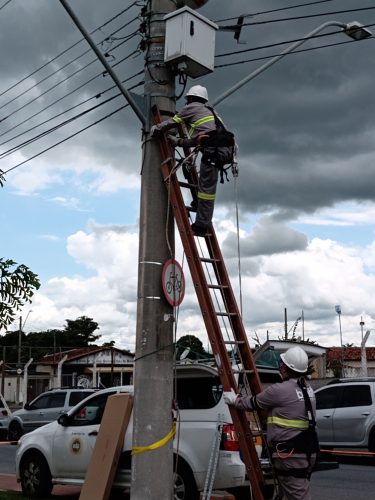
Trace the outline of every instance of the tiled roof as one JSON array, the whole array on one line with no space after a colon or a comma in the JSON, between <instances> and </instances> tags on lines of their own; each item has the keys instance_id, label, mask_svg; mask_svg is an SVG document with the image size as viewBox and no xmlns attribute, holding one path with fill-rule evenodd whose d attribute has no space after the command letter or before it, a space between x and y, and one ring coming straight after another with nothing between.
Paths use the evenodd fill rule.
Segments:
<instances>
[{"instance_id":1,"label":"tiled roof","mask_svg":"<svg viewBox=\"0 0 375 500\"><path fill-rule=\"evenodd\" d=\"M361 347L332 347L327 349L326 354L327 362L335 360L341 360L341 350L342 348L343 359L349 361L361 361ZM366 347L366 356L367 360L375 360L375 347Z\"/></svg>"},{"instance_id":2,"label":"tiled roof","mask_svg":"<svg viewBox=\"0 0 375 500\"><path fill-rule=\"evenodd\" d=\"M69 361L104 351L110 350L112 348L108 346L94 346L96 347L91 347L77 348L44 356L44 357L37 362L40 364L54 364L60 362L66 355L67 357L66 361ZM134 357L134 354L128 351L119 349L112 347L113 351L119 353L128 355Z\"/></svg>"}]
</instances>

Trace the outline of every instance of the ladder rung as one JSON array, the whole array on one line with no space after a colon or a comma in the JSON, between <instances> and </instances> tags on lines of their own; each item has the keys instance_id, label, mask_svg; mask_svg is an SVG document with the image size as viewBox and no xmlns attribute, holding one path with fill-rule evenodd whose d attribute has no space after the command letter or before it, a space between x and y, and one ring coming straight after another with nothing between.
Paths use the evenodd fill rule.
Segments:
<instances>
[{"instance_id":1,"label":"ladder rung","mask_svg":"<svg viewBox=\"0 0 375 500\"><path fill-rule=\"evenodd\" d=\"M218 316L228 317L232 316L236 316L237 314L238 313L224 312L226 313L222 312L216 312L214 313Z\"/></svg>"},{"instance_id":2,"label":"ladder rung","mask_svg":"<svg viewBox=\"0 0 375 500\"><path fill-rule=\"evenodd\" d=\"M231 341L224 341L224 344L244 344L245 342L246 341L241 341L233 340Z\"/></svg>"},{"instance_id":3,"label":"ladder rung","mask_svg":"<svg viewBox=\"0 0 375 500\"><path fill-rule=\"evenodd\" d=\"M179 183L180 187L191 189L194 189L198 187L196 184L192 184L182 181L177 182Z\"/></svg>"},{"instance_id":4,"label":"ladder rung","mask_svg":"<svg viewBox=\"0 0 375 500\"><path fill-rule=\"evenodd\" d=\"M185 207L188 212L195 212L197 211L196 207L186 206Z\"/></svg>"},{"instance_id":5,"label":"ladder rung","mask_svg":"<svg viewBox=\"0 0 375 500\"><path fill-rule=\"evenodd\" d=\"M217 289L227 289L228 287L228 285L220 285L208 284L208 288Z\"/></svg>"},{"instance_id":6,"label":"ladder rung","mask_svg":"<svg viewBox=\"0 0 375 500\"><path fill-rule=\"evenodd\" d=\"M244 373L254 373L254 370L233 370L233 373L237 374Z\"/></svg>"},{"instance_id":7,"label":"ladder rung","mask_svg":"<svg viewBox=\"0 0 375 500\"><path fill-rule=\"evenodd\" d=\"M219 259L204 258L200 258L200 261L206 263L210 263L221 262L221 260Z\"/></svg>"}]
</instances>

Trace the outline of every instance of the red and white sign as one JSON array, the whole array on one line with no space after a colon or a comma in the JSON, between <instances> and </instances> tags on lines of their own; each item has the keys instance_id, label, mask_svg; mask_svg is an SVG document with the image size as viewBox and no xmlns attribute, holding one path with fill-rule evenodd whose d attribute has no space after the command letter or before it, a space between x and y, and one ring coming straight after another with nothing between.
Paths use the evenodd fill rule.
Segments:
<instances>
[{"instance_id":1,"label":"red and white sign","mask_svg":"<svg viewBox=\"0 0 375 500\"><path fill-rule=\"evenodd\" d=\"M185 291L185 280L182 267L180 265L177 261L173 259L168 259L165 263L163 267L162 274L162 283L164 294L169 304L175 307L180 305L184 297Z\"/></svg>"}]
</instances>

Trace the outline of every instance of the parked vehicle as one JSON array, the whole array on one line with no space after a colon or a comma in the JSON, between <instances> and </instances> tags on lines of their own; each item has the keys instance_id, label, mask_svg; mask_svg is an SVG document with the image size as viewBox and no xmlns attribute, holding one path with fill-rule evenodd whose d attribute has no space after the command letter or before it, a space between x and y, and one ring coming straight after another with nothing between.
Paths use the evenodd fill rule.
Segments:
<instances>
[{"instance_id":1,"label":"parked vehicle","mask_svg":"<svg viewBox=\"0 0 375 500\"><path fill-rule=\"evenodd\" d=\"M7 404L1 393L0 396L0 434L1 438L5 438L7 435L10 418L12 413Z\"/></svg>"},{"instance_id":2,"label":"parked vehicle","mask_svg":"<svg viewBox=\"0 0 375 500\"><path fill-rule=\"evenodd\" d=\"M350 378L345 379L337 379L316 391L317 413L317 428L319 440L321 447L351 447L368 448L370 452L375 452L375 378Z\"/></svg>"},{"instance_id":3,"label":"parked vehicle","mask_svg":"<svg viewBox=\"0 0 375 500\"><path fill-rule=\"evenodd\" d=\"M211 365L181 365L177 370L177 398L180 411L178 438L174 440L174 454L178 456L175 489L175 499L184 500L196 499L199 491L203 490L209 463L213 440L219 424L218 418L220 414L223 425L222 438L219 453L218 467L213 488L218 489L241 487L247 485L245 466L240 457L239 445L227 405L223 401L221 384L215 369ZM29 498L41 498L49 495L54 484L83 484L85 475L96 439L103 409L109 396L120 392L133 393L133 386L107 388L91 395L57 420L22 437L16 455L16 473L24 494ZM118 471L114 481L114 488L129 489L130 479L132 436L132 417L126 434Z\"/></svg>"},{"instance_id":4,"label":"parked vehicle","mask_svg":"<svg viewBox=\"0 0 375 500\"><path fill-rule=\"evenodd\" d=\"M39 395L31 402L24 405L23 409L14 411L9 421L8 434L9 441L18 441L22 435L57 419L60 415L64 413L91 394L96 391L93 389L87 389L72 388L68 389L52 389Z\"/></svg>"}]
</instances>

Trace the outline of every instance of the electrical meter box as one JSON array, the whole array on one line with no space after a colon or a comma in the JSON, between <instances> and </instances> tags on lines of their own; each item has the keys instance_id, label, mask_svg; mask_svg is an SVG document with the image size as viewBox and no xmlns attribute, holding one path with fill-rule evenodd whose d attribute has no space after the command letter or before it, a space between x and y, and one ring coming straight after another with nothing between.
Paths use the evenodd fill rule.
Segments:
<instances>
[{"instance_id":1,"label":"electrical meter box","mask_svg":"<svg viewBox=\"0 0 375 500\"><path fill-rule=\"evenodd\" d=\"M218 26L214 23L188 7L184 7L169 14L164 17L166 24L165 50L164 61L172 65L177 70L181 71L191 77L196 78L206 74L212 72L214 68L215 36Z\"/></svg>"}]
</instances>

